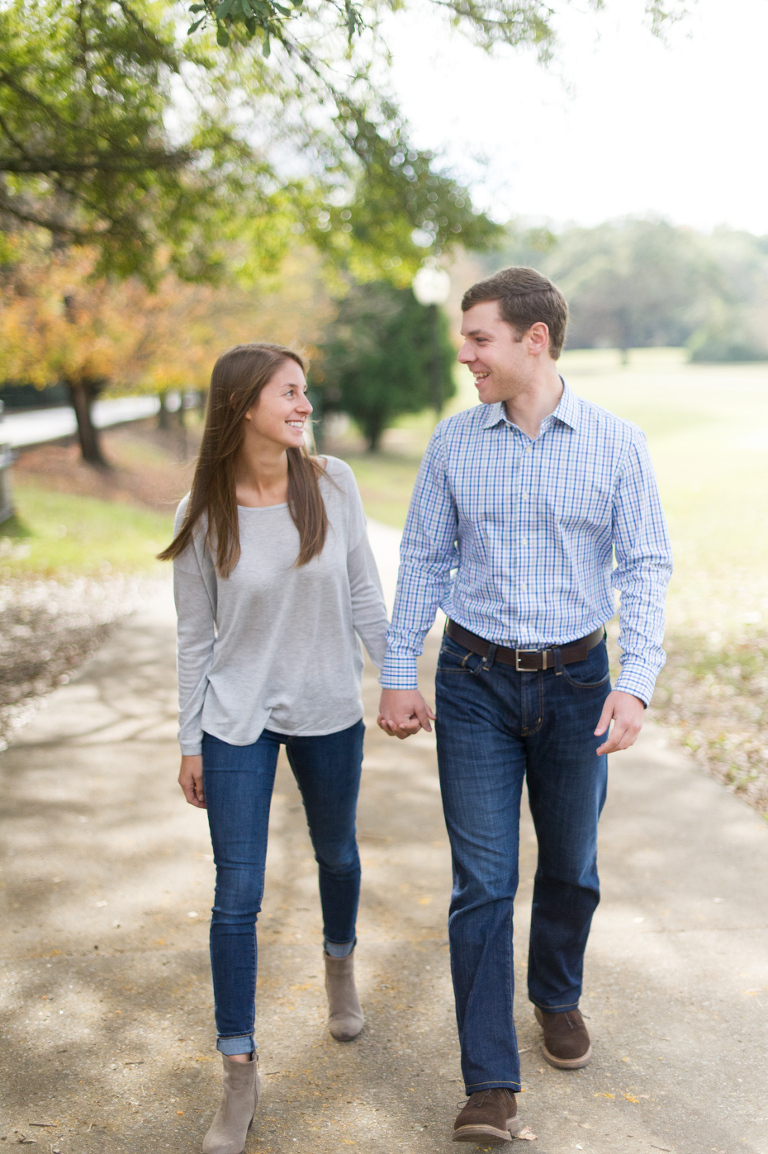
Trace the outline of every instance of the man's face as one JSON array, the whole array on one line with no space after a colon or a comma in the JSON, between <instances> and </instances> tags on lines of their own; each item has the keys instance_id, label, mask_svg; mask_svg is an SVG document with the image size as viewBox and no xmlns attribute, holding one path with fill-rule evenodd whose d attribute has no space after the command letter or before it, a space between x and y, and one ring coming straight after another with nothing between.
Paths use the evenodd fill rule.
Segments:
<instances>
[{"instance_id":1,"label":"man's face","mask_svg":"<svg viewBox=\"0 0 768 1154\"><path fill-rule=\"evenodd\" d=\"M531 355L529 336L539 323L523 335L502 319L497 301L486 301L473 306L464 313L461 331L464 341L458 355L459 361L467 366L474 376L480 401L485 404L511 400L527 388L535 368L537 357Z\"/></svg>"}]
</instances>

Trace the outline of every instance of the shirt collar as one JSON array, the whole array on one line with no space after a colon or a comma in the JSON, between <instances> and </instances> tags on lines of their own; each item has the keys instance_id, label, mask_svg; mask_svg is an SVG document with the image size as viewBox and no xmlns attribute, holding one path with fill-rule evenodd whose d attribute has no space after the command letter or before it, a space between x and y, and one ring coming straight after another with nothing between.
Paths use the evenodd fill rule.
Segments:
<instances>
[{"instance_id":1,"label":"shirt collar","mask_svg":"<svg viewBox=\"0 0 768 1154\"><path fill-rule=\"evenodd\" d=\"M578 415L578 399L570 389L562 376L563 393L556 408L545 421L547 424L556 419L574 429L577 427ZM510 425L503 402L497 402L487 406L488 411L482 422L482 429L492 428L502 421Z\"/></svg>"}]
</instances>

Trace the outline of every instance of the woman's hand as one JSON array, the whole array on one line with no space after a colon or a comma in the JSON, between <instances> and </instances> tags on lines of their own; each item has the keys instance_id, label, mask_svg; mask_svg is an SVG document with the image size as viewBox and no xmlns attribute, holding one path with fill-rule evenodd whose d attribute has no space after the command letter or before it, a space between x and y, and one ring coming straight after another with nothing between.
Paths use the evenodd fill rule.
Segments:
<instances>
[{"instance_id":1,"label":"woman's hand","mask_svg":"<svg viewBox=\"0 0 768 1154\"><path fill-rule=\"evenodd\" d=\"M188 803L198 808L206 808L203 784L203 766L202 755L183 755L181 759L181 766L178 779L180 785Z\"/></svg>"}]
</instances>

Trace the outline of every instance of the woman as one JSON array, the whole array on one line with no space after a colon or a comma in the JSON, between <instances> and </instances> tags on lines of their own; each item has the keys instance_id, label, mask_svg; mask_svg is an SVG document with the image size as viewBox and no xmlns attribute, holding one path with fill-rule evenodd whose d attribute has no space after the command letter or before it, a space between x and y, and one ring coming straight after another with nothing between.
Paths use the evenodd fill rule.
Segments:
<instances>
[{"instance_id":1,"label":"woman","mask_svg":"<svg viewBox=\"0 0 768 1154\"><path fill-rule=\"evenodd\" d=\"M257 953L255 927L263 890L269 811L279 747L283 744L302 795L319 871L330 1032L342 1042L358 1035L364 1021L354 984L353 955L360 872L354 825L363 745L360 636L377 666L383 661L387 620L377 572L366 534L362 505L350 468L338 459L310 457L303 442L310 406L302 361L292 350L271 344L249 344L225 351L213 369L205 430L192 488L178 508L175 539L159 557L173 560L178 626L181 767L179 782L189 804L207 809L216 865L216 889L210 937L217 1034L224 1067L224 1097L203 1144L204 1154L241 1154L260 1094L253 1027Z\"/></svg>"}]
</instances>

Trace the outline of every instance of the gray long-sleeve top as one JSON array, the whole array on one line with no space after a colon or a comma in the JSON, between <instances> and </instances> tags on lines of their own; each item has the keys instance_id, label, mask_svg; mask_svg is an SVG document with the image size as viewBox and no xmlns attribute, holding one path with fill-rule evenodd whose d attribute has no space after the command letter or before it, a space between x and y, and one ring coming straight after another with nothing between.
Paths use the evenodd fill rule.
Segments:
<instances>
[{"instance_id":1,"label":"gray long-sleeve top","mask_svg":"<svg viewBox=\"0 0 768 1154\"><path fill-rule=\"evenodd\" d=\"M346 729L364 716L361 698L362 639L374 665L382 666L387 619L378 573L367 537L364 513L352 470L342 461L328 456L325 476L319 481L330 525L323 551L303 567L295 567L300 538L286 504L260 508L238 506L241 557L228 579L218 577L205 537L207 525L204 516L197 524L191 544L174 563L174 589L178 620L179 736L182 754L199 754L204 731L235 746L254 743L265 728L286 735L323 735ZM176 532L182 525L189 496L181 501L176 514Z\"/></svg>"}]
</instances>

